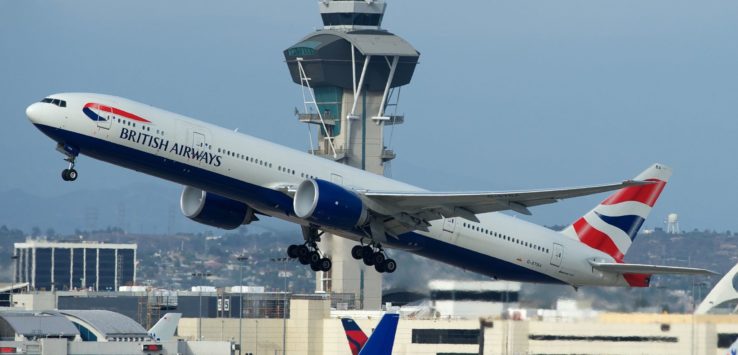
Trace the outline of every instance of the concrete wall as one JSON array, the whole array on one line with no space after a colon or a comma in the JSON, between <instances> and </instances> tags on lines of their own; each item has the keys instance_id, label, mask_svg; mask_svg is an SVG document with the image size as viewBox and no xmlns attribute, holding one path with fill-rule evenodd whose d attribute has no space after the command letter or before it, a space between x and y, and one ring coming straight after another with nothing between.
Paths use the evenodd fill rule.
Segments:
<instances>
[{"instance_id":1,"label":"concrete wall","mask_svg":"<svg viewBox=\"0 0 738 355\"><path fill-rule=\"evenodd\" d=\"M313 355L324 354L322 341L324 332L323 320L329 317L329 302L325 300L310 300L292 299L291 316L285 322L286 328L283 328L283 319L242 319L242 353L267 354L283 354L282 340L284 333L287 354L296 354ZM207 340L218 340L239 342L239 319L221 318L202 319L202 339ZM199 318L182 318L179 323L177 334L184 339L197 339Z\"/></svg>"}]
</instances>

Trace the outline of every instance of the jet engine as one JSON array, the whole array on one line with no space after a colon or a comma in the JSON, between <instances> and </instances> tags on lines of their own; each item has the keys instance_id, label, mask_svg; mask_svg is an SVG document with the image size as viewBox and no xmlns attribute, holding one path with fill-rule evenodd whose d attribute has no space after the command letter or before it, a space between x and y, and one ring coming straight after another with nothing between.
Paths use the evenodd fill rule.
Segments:
<instances>
[{"instance_id":1,"label":"jet engine","mask_svg":"<svg viewBox=\"0 0 738 355\"><path fill-rule=\"evenodd\" d=\"M364 224L368 219L368 211L362 200L357 194L338 185L330 182L318 179L312 179L301 182L295 193L293 205L296 216L313 222L317 224L344 229L350 229Z\"/></svg>"},{"instance_id":2,"label":"jet engine","mask_svg":"<svg viewBox=\"0 0 738 355\"><path fill-rule=\"evenodd\" d=\"M180 205L182 213L188 218L200 223L219 228L231 230L237 228L241 225L250 223L257 220L254 209L241 202L224 197L193 187L186 186L181 194Z\"/></svg>"}]
</instances>

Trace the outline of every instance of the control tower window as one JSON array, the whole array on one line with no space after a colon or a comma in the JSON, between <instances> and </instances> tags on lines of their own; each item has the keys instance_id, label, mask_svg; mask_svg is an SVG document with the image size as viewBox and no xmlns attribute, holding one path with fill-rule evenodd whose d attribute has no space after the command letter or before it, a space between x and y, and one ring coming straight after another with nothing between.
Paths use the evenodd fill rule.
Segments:
<instances>
[{"instance_id":1,"label":"control tower window","mask_svg":"<svg viewBox=\"0 0 738 355\"><path fill-rule=\"evenodd\" d=\"M321 15L325 26L353 25L356 26L379 26L382 18L382 14L358 13L325 13Z\"/></svg>"}]
</instances>

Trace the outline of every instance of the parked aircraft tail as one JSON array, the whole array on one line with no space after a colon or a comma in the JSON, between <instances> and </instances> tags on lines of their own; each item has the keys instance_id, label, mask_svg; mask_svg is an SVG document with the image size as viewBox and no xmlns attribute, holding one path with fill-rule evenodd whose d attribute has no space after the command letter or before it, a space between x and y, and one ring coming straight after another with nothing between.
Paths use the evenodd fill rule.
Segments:
<instances>
[{"instance_id":1,"label":"parked aircraft tail","mask_svg":"<svg viewBox=\"0 0 738 355\"><path fill-rule=\"evenodd\" d=\"M342 318L341 320L344 328L348 343L353 355L358 355L360 351L367 341L367 337L354 320L350 318Z\"/></svg>"},{"instance_id":2,"label":"parked aircraft tail","mask_svg":"<svg viewBox=\"0 0 738 355\"><path fill-rule=\"evenodd\" d=\"M391 355L394 343L395 335L399 319L399 314L393 314L385 313L377 326L359 353L359 355Z\"/></svg>"},{"instance_id":3,"label":"parked aircraft tail","mask_svg":"<svg viewBox=\"0 0 738 355\"><path fill-rule=\"evenodd\" d=\"M178 325L179 320L183 314L180 313L167 313L147 332L154 340L159 341L169 340L173 337L175 332Z\"/></svg>"},{"instance_id":4,"label":"parked aircraft tail","mask_svg":"<svg viewBox=\"0 0 738 355\"><path fill-rule=\"evenodd\" d=\"M349 318L342 318L341 320L347 337L348 343L353 355L391 355L396 331L399 320L399 314L393 314L385 313L374 331L368 339L365 334L353 320Z\"/></svg>"}]
</instances>

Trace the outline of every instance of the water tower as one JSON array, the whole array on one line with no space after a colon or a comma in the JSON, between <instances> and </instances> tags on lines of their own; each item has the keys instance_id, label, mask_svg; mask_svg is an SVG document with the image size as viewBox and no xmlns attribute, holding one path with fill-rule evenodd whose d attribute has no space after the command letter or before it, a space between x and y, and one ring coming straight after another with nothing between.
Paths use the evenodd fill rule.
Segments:
<instances>
[{"instance_id":1,"label":"water tower","mask_svg":"<svg viewBox=\"0 0 738 355\"><path fill-rule=\"evenodd\" d=\"M678 214L674 213L669 213L666 220L667 228L667 233L670 234L680 234L679 221Z\"/></svg>"},{"instance_id":2,"label":"water tower","mask_svg":"<svg viewBox=\"0 0 738 355\"><path fill-rule=\"evenodd\" d=\"M335 1L323 0L318 3L324 27L311 33L283 52L293 81L301 86L304 100L303 111L297 111L298 120L318 129L316 135L311 137L311 153L378 174L384 174L386 163L395 158L395 153L386 147L383 134L385 126L399 124L404 121L404 117L393 112L399 100L399 88L410 82L420 55L407 41L381 28L386 5L383 1ZM317 272L317 290L337 294L354 295L357 306L366 309L379 309L381 302L381 276L371 267L367 267L351 257L350 250L355 243L340 237L322 235L320 249L332 258L333 266L329 272ZM339 178L333 182L351 184Z\"/></svg>"}]
</instances>

